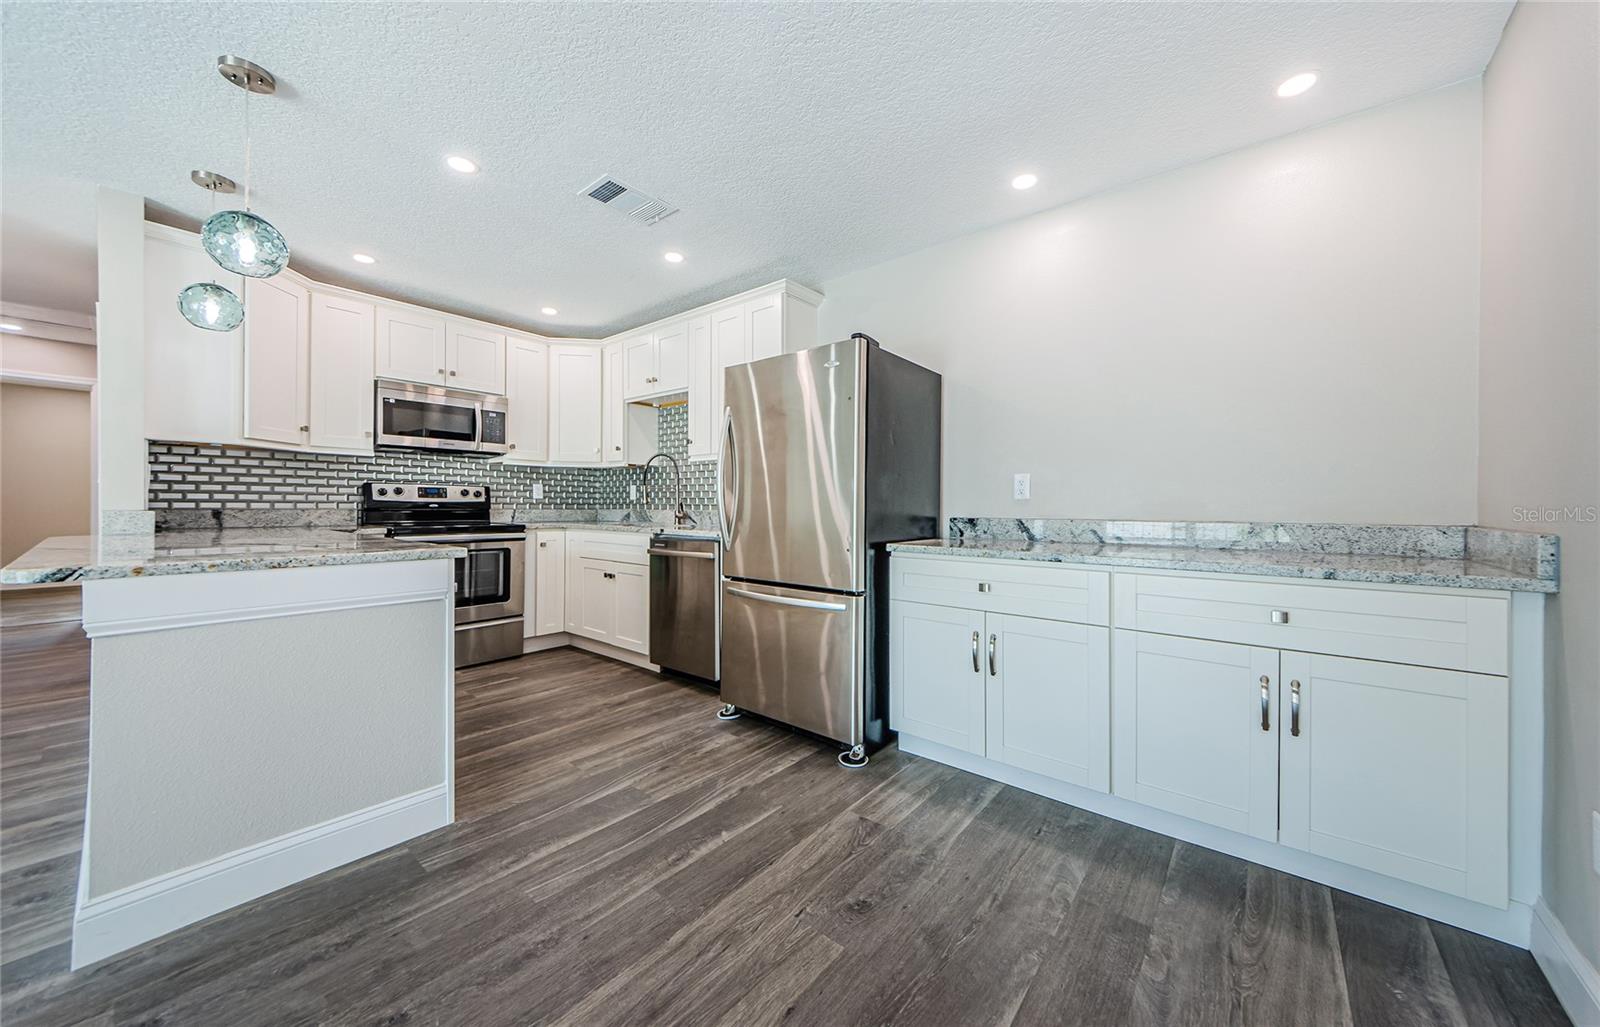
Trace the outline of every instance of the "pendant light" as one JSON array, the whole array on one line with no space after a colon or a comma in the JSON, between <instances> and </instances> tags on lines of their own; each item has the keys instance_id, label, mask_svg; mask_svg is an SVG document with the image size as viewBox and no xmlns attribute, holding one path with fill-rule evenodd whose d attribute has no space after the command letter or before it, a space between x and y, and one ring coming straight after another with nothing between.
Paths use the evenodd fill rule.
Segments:
<instances>
[{"instance_id":1,"label":"pendant light","mask_svg":"<svg viewBox=\"0 0 1600 1027\"><path fill-rule=\"evenodd\" d=\"M190 284L179 293L177 302L180 313L190 324L203 329L222 332L231 331L242 323L245 311L240 299L234 292L213 281ZM214 172L197 170L191 173L192 182L211 192L213 213L215 212L215 197L217 192L234 193L237 187L231 179Z\"/></svg>"},{"instance_id":2,"label":"pendant light","mask_svg":"<svg viewBox=\"0 0 1600 1027\"><path fill-rule=\"evenodd\" d=\"M287 265L290 253L287 241L275 227L250 211L251 161L249 111L249 97L251 93L271 94L275 93L275 80L271 73L252 62L236 56L224 55L217 59L218 69L225 79L245 91L244 118L245 140L245 202L243 210L227 210L213 213L201 227L202 246L218 265L231 272L254 278L266 278L277 274Z\"/></svg>"}]
</instances>

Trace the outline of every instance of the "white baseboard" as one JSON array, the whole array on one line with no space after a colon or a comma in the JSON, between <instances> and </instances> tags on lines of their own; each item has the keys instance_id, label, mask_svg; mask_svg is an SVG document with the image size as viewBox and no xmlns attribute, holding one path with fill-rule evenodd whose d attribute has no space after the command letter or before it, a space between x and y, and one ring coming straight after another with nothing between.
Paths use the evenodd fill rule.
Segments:
<instances>
[{"instance_id":1,"label":"white baseboard","mask_svg":"<svg viewBox=\"0 0 1600 1027\"><path fill-rule=\"evenodd\" d=\"M1535 902L1531 942L1532 954L1549 981L1556 996L1576 1027L1600 1027L1600 972L1579 950L1561 922L1541 898Z\"/></svg>"},{"instance_id":2,"label":"white baseboard","mask_svg":"<svg viewBox=\"0 0 1600 1027\"><path fill-rule=\"evenodd\" d=\"M524 655L565 647L571 647L659 673L661 669L659 665L651 663L646 656L605 642L588 638L569 632L558 632L525 639L523 651Z\"/></svg>"},{"instance_id":3,"label":"white baseboard","mask_svg":"<svg viewBox=\"0 0 1600 1027\"><path fill-rule=\"evenodd\" d=\"M79 898L72 935L71 969L78 969L195 922L436 829L452 822L446 783L383 803L92 899Z\"/></svg>"},{"instance_id":4,"label":"white baseboard","mask_svg":"<svg viewBox=\"0 0 1600 1027\"><path fill-rule=\"evenodd\" d=\"M1533 912L1532 906L1514 900L1503 910L1274 843L1206 824L1112 795L1072 785L903 733L898 737L900 749L1130 824L1362 896L1527 949Z\"/></svg>"}]
</instances>

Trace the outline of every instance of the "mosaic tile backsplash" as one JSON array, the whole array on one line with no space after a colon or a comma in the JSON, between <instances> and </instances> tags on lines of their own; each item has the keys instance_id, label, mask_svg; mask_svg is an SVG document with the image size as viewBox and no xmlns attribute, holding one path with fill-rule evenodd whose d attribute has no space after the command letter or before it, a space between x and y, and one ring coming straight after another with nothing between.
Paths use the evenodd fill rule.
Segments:
<instances>
[{"instance_id":1,"label":"mosaic tile backsplash","mask_svg":"<svg viewBox=\"0 0 1600 1027\"><path fill-rule=\"evenodd\" d=\"M150 478L148 501L160 528L209 526L222 521L267 525L307 524L333 526L355 523L360 484L371 480L483 482L491 487L496 506L516 510L666 510L672 505L671 465L660 461L651 472L648 500L629 501L629 486L641 484L642 468L529 467L476 458L419 451L380 451L370 456L302 453L268 449L151 441L148 447ZM684 503L692 511L714 510L714 462L687 463L687 410L682 406L661 409L658 422L658 449L677 458L683 470ZM531 486L543 484L543 497L535 501Z\"/></svg>"}]
</instances>

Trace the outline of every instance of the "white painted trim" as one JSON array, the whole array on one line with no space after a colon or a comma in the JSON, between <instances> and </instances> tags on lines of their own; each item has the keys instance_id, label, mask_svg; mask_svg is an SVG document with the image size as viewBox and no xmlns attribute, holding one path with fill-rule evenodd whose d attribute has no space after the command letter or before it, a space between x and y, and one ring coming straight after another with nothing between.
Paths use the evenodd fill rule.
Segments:
<instances>
[{"instance_id":1,"label":"white painted trim","mask_svg":"<svg viewBox=\"0 0 1600 1027\"><path fill-rule=\"evenodd\" d=\"M1509 794L1510 800L1509 843L1510 899L1532 905L1542 893L1542 867L1545 695L1544 621L1547 603L1543 593L1518 592L1511 595L1508 640L1509 704Z\"/></svg>"},{"instance_id":2,"label":"white painted trim","mask_svg":"<svg viewBox=\"0 0 1600 1027\"><path fill-rule=\"evenodd\" d=\"M85 634L92 639L147 632L353 609L450 600L454 594L443 590L430 590L381 596L358 596L311 602L288 603L270 606L231 608L153 617L134 617L119 619L101 619L91 623L85 622Z\"/></svg>"},{"instance_id":3,"label":"white painted trim","mask_svg":"<svg viewBox=\"0 0 1600 1027\"><path fill-rule=\"evenodd\" d=\"M659 665L653 664L644 655L604 642L569 633L569 644L575 648L658 673L662 670Z\"/></svg>"},{"instance_id":4,"label":"white painted trim","mask_svg":"<svg viewBox=\"0 0 1600 1027\"><path fill-rule=\"evenodd\" d=\"M1535 902L1530 950L1565 1011L1577 1027L1600 1027L1600 970L1586 959L1562 924L1541 897Z\"/></svg>"},{"instance_id":5,"label":"white painted trim","mask_svg":"<svg viewBox=\"0 0 1600 1027\"><path fill-rule=\"evenodd\" d=\"M32 321L65 327L77 328L92 333L95 328L95 320L92 315L59 309L0 300L0 315L8 319Z\"/></svg>"},{"instance_id":6,"label":"white painted trim","mask_svg":"<svg viewBox=\"0 0 1600 1027\"><path fill-rule=\"evenodd\" d=\"M195 922L451 823L446 782L244 849L92 899L80 894L74 921L71 968L78 969Z\"/></svg>"},{"instance_id":7,"label":"white painted trim","mask_svg":"<svg viewBox=\"0 0 1600 1027\"><path fill-rule=\"evenodd\" d=\"M899 749L1095 813L1362 896L1524 948L1528 948L1533 907L1513 900L1506 910L1491 907L1267 841L1192 820L1116 796L1102 794L1009 766L947 746L900 733Z\"/></svg>"},{"instance_id":8,"label":"white painted trim","mask_svg":"<svg viewBox=\"0 0 1600 1027\"><path fill-rule=\"evenodd\" d=\"M97 381L93 378L49 373L0 369L0 383L66 389L77 391L92 391Z\"/></svg>"}]
</instances>

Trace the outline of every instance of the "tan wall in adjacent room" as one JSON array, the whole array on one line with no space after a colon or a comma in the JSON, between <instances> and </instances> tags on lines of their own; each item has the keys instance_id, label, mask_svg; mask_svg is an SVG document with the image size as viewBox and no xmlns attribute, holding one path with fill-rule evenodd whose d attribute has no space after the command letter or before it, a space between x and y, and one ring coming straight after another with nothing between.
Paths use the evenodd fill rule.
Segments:
<instances>
[{"instance_id":1,"label":"tan wall in adjacent room","mask_svg":"<svg viewBox=\"0 0 1600 1027\"><path fill-rule=\"evenodd\" d=\"M91 517L91 431L90 392L15 384L0 384L0 563L10 562L47 536L89 533Z\"/></svg>"}]
</instances>

